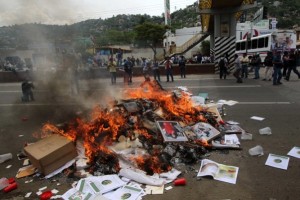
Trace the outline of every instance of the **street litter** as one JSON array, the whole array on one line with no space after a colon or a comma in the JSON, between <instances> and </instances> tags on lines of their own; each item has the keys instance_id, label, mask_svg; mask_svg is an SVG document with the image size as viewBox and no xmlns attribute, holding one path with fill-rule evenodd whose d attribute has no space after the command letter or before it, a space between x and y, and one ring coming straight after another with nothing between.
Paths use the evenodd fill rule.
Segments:
<instances>
[{"instance_id":1,"label":"street litter","mask_svg":"<svg viewBox=\"0 0 300 200\"><path fill-rule=\"evenodd\" d=\"M292 156L296 158L300 158L300 147L294 147L288 152L287 156L288 155Z\"/></svg>"},{"instance_id":2,"label":"street litter","mask_svg":"<svg viewBox=\"0 0 300 200\"><path fill-rule=\"evenodd\" d=\"M55 134L52 135L41 140L33 144L26 146L24 150L33 166L35 166L39 171L45 175L47 175L54 171L58 168L61 167L68 162L77 156L77 153L74 146L73 142L69 140L65 137Z\"/></svg>"},{"instance_id":3,"label":"street litter","mask_svg":"<svg viewBox=\"0 0 300 200\"><path fill-rule=\"evenodd\" d=\"M180 178L175 180L174 181L174 186L182 186L186 185L186 179L184 178Z\"/></svg>"},{"instance_id":4,"label":"street litter","mask_svg":"<svg viewBox=\"0 0 300 200\"><path fill-rule=\"evenodd\" d=\"M233 184L236 184L238 172L239 168L234 166L225 165L217 163L208 159L202 159L200 169L196 177L211 176L216 180L217 180Z\"/></svg>"},{"instance_id":5,"label":"street litter","mask_svg":"<svg viewBox=\"0 0 300 200\"><path fill-rule=\"evenodd\" d=\"M269 154L269 155L266 161L265 165L266 165L277 168L287 170L289 162L289 157L285 156L277 155L273 154Z\"/></svg>"},{"instance_id":6,"label":"street litter","mask_svg":"<svg viewBox=\"0 0 300 200\"><path fill-rule=\"evenodd\" d=\"M230 106L232 106L238 103L237 101L229 100L220 100L216 103L220 104L224 104Z\"/></svg>"},{"instance_id":7,"label":"street litter","mask_svg":"<svg viewBox=\"0 0 300 200\"><path fill-rule=\"evenodd\" d=\"M245 131L243 132L242 132L241 136L241 140L252 140L252 134Z\"/></svg>"},{"instance_id":8,"label":"street litter","mask_svg":"<svg viewBox=\"0 0 300 200\"><path fill-rule=\"evenodd\" d=\"M231 134L229 135L223 135L223 136L218 138L218 139L212 141L212 148L215 149L241 149L239 140L236 134Z\"/></svg>"},{"instance_id":9,"label":"street litter","mask_svg":"<svg viewBox=\"0 0 300 200\"><path fill-rule=\"evenodd\" d=\"M50 191L43 191L45 192L41 192L43 193L39 195L40 199L41 200L49 200L53 195L54 194Z\"/></svg>"},{"instance_id":10,"label":"street litter","mask_svg":"<svg viewBox=\"0 0 300 200\"><path fill-rule=\"evenodd\" d=\"M29 165L29 159L25 159L23 162L23 166L25 166Z\"/></svg>"},{"instance_id":11,"label":"street litter","mask_svg":"<svg viewBox=\"0 0 300 200\"><path fill-rule=\"evenodd\" d=\"M182 168L194 173L195 169L187 165L194 164L200 160L213 163L218 167L213 168L219 176L214 179L235 184L237 179L238 167L223 165L203 158L210 156L209 151L217 148L232 149L242 149L238 136L246 132L235 122L228 123L221 118L225 115L225 109L223 105L233 105L238 102L226 101L216 104L212 103L206 104L204 97L196 106L193 102L194 97L185 86L171 92L162 89L158 82L145 82L143 88L124 91L125 99L112 101L107 107L97 106L90 114L82 112L76 119L55 125L47 122L42 128L41 133L42 139L25 147L24 151L33 167L38 169L37 177L44 178L50 178L62 172L68 177L77 177L79 181L72 184L73 188L64 193L60 198L67 199L73 199L77 197L85 199L117 199L121 197L131 199L140 199L147 194L139 184L146 184L147 193L156 194L162 194L166 183L172 183L176 186L186 184L186 178L177 178L181 173ZM202 177L204 172L211 176L214 176L206 172L202 162L198 177ZM39 197L43 194L38 192ZM173 188L169 186L166 190Z\"/></svg>"},{"instance_id":12,"label":"street litter","mask_svg":"<svg viewBox=\"0 0 300 200\"><path fill-rule=\"evenodd\" d=\"M252 116L251 119L259 121L262 121L266 118L256 116Z\"/></svg>"},{"instance_id":13,"label":"street litter","mask_svg":"<svg viewBox=\"0 0 300 200\"><path fill-rule=\"evenodd\" d=\"M11 183L6 187L3 189L3 192L7 193L14 190L18 188L18 184L16 182L12 182L14 183Z\"/></svg>"},{"instance_id":14,"label":"street litter","mask_svg":"<svg viewBox=\"0 0 300 200\"><path fill-rule=\"evenodd\" d=\"M47 186L43 186L45 187L39 188L39 191L43 191L43 190L47 189Z\"/></svg>"},{"instance_id":15,"label":"street litter","mask_svg":"<svg viewBox=\"0 0 300 200\"><path fill-rule=\"evenodd\" d=\"M252 156L260 156L264 155L262 146L258 145L250 149L249 150L249 154Z\"/></svg>"},{"instance_id":16,"label":"street litter","mask_svg":"<svg viewBox=\"0 0 300 200\"><path fill-rule=\"evenodd\" d=\"M259 133L262 135L271 135L272 134L271 129L270 127L264 127L266 128L259 129Z\"/></svg>"},{"instance_id":17,"label":"street litter","mask_svg":"<svg viewBox=\"0 0 300 200\"><path fill-rule=\"evenodd\" d=\"M1 190L9 185L9 180L6 178L4 177L0 179L0 190Z\"/></svg>"},{"instance_id":18,"label":"street litter","mask_svg":"<svg viewBox=\"0 0 300 200\"><path fill-rule=\"evenodd\" d=\"M8 153L0 155L0 163L4 163L4 162L12 159L12 154L11 153Z\"/></svg>"},{"instance_id":19,"label":"street litter","mask_svg":"<svg viewBox=\"0 0 300 200\"><path fill-rule=\"evenodd\" d=\"M28 198L31 196L32 192L28 192L28 194L27 192L25 196L23 197Z\"/></svg>"},{"instance_id":20,"label":"street litter","mask_svg":"<svg viewBox=\"0 0 300 200\"><path fill-rule=\"evenodd\" d=\"M16 178L21 178L32 175L36 172L36 168L32 165L28 165L28 166L23 167L19 169L16 175Z\"/></svg>"},{"instance_id":21,"label":"street litter","mask_svg":"<svg viewBox=\"0 0 300 200\"><path fill-rule=\"evenodd\" d=\"M146 194L153 194L151 195L158 194L163 194L164 192L164 185L160 186L154 186L146 185L145 190Z\"/></svg>"},{"instance_id":22,"label":"street litter","mask_svg":"<svg viewBox=\"0 0 300 200\"><path fill-rule=\"evenodd\" d=\"M166 190L170 190L174 187L171 186L169 186L164 189Z\"/></svg>"},{"instance_id":23,"label":"street litter","mask_svg":"<svg viewBox=\"0 0 300 200\"><path fill-rule=\"evenodd\" d=\"M53 189L50 191L54 194L57 194L59 191L55 189Z\"/></svg>"}]
</instances>

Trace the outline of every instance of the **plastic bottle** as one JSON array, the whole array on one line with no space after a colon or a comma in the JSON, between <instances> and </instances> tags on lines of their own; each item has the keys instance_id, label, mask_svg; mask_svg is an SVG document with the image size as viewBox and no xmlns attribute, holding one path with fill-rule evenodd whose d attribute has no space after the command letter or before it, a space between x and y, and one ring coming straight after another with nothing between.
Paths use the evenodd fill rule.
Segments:
<instances>
[{"instance_id":1,"label":"plastic bottle","mask_svg":"<svg viewBox=\"0 0 300 200\"><path fill-rule=\"evenodd\" d=\"M8 160L12 159L12 154L10 153L6 153L8 154L4 154L0 155L0 163L2 163Z\"/></svg>"},{"instance_id":2,"label":"plastic bottle","mask_svg":"<svg viewBox=\"0 0 300 200\"><path fill-rule=\"evenodd\" d=\"M1 178L0 181L0 190L1 190L9 185L9 180L6 178Z\"/></svg>"},{"instance_id":3,"label":"plastic bottle","mask_svg":"<svg viewBox=\"0 0 300 200\"><path fill-rule=\"evenodd\" d=\"M18 186L16 182L13 183L3 189L3 192L7 193L18 188Z\"/></svg>"}]
</instances>

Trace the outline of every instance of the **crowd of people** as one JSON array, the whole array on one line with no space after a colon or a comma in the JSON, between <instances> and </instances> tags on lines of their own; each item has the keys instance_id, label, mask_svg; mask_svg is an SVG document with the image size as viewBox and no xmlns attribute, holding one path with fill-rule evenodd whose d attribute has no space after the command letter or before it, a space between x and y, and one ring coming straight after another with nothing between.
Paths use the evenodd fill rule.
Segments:
<instances>
[{"instance_id":1,"label":"crowd of people","mask_svg":"<svg viewBox=\"0 0 300 200\"><path fill-rule=\"evenodd\" d=\"M243 54L242 58L236 54L234 57L234 70L233 75L236 79L237 83L243 83L243 79L247 79L250 71L255 73L253 79L259 79L263 76L262 81L272 81L273 85L281 85L282 83L281 81L283 77L287 81L289 81L291 76L291 72L294 72L300 80L300 74L297 69L297 65L300 65L300 56L298 51L291 50L290 52L286 51L282 52L280 51L268 52L266 56L263 61L258 53L251 56L247 56L247 54ZM220 73L220 79L226 79L227 71L229 62L228 61L228 55L223 55L218 62ZM265 68L262 76L260 73L261 68Z\"/></svg>"},{"instance_id":2,"label":"crowd of people","mask_svg":"<svg viewBox=\"0 0 300 200\"><path fill-rule=\"evenodd\" d=\"M160 64L164 66L164 69L166 78L166 82L170 82L170 81L174 82L173 69L175 63L179 66L180 74L181 78L186 78L186 66L187 60L182 54L174 64L174 57L165 57L165 58L164 62L160 63L156 60L151 60L153 59L141 57L141 61L139 65L135 65L133 59L132 61L132 57L128 57L124 59L121 60L123 61L118 61L118 56L114 57L110 57L109 62L107 66L107 70L110 72L111 76L111 84L115 84L116 82L116 75L118 70L123 72L124 78L124 83L127 84L132 84L133 69L134 65L142 68L142 72L145 79L145 81L149 81L151 76L153 76L154 80L161 81L161 71L159 66ZM137 60L139 59L135 59L135 61Z\"/></svg>"}]
</instances>

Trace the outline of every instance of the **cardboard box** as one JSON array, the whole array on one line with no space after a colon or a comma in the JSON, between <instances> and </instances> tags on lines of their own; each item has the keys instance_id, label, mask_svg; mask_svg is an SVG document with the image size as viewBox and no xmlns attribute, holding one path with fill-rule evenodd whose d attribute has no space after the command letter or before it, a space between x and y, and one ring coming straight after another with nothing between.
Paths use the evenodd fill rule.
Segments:
<instances>
[{"instance_id":1,"label":"cardboard box","mask_svg":"<svg viewBox=\"0 0 300 200\"><path fill-rule=\"evenodd\" d=\"M76 157L77 155L76 149L74 143L66 138L56 134L52 135L24 148L25 152L28 156L29 159L33 166L39 169L39 171L45 175L47 175L51 173L65 164Z\"/></svg>"}]
</instances>

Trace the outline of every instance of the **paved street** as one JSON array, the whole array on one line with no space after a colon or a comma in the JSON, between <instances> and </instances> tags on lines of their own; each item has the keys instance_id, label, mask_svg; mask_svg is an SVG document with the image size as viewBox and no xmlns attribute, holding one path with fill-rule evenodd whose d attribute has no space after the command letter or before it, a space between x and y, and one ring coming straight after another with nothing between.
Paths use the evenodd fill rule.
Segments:
<instances>
[{"instance_id":1,"label":"paved street","mask_svg":"<svg viewBox=\"0 0 300 200\"><path fill-rule=\"evenodd\" d=\"M241 127L253 134L253 141L241 141L242 151L226 150L212 151L209 159L220 163L240 167L236 185L205 178L197 181L196 174L200 166L199 162L190 169L182 172L187 181L187 186L175 187L161 195L147 195L144 199L191 199L222 200L226 199L237 200L257 199L262 200L290 200L299 199L300 193L300 160L291 156L288 171L265 166L265 162L269 153L281 155L286 155L293 146L300 146L300 80L293 74L289 82L283 81L283 85L273 87L272 82L259 80L247 79L241 84L236 83L235 79L230 75L228 80L220 80L217 75L188 75L186 79L182 79L175 75L175 82L165 82L165 76L162 77L162 86L169 91L178 86L187 86L193 94L208 93L211 100L217 101L221 99L238 101L238 105L226 106L226 115L223 120L233 120L239 122ZM46 82L35 83L36 88L33 92L37 101L26 103L21 102L21 83L0 83L0 114L1 118L0 127L0 154L13 153L13 159L4 163L0 164L0 177L14 177L19 168L22 167L22 162L17 159L16 154L21 150L26 142L33 142L37 140L32 135L39 131L44 122L61 123L73 117L75 112L90 108L96 104L103 104L108 100L110 95L119 96L119 91L124 90L124 86L120 77L115 85L110 85L110 79L80 81L80 95L71 95L70 88L62 82L52 82L49 86ZM37 199L36 193L40 187L46 186L50 189L57 188L62 194L71 187L72 180L64 179L63 185L58 186L53 182L35 179L31 184L24 182L33 178L27 177L17 180L20 188L7 194L1 194L0 199L13 199L13 197L24 197L26 193L32 191L31 199ZM248 153L248 149L260 144L264 149L264 155L259 157L251 157ZM272 135L264 136L259 134L258 130L267 126L272 128ZM144 78L133 78L134 83L125 89L138 88ZM253 116L265 117L264 121L257 121L249 118ZM13 165L9 170L5 167L9 165Z\"/></svg>"}]
</instances>

